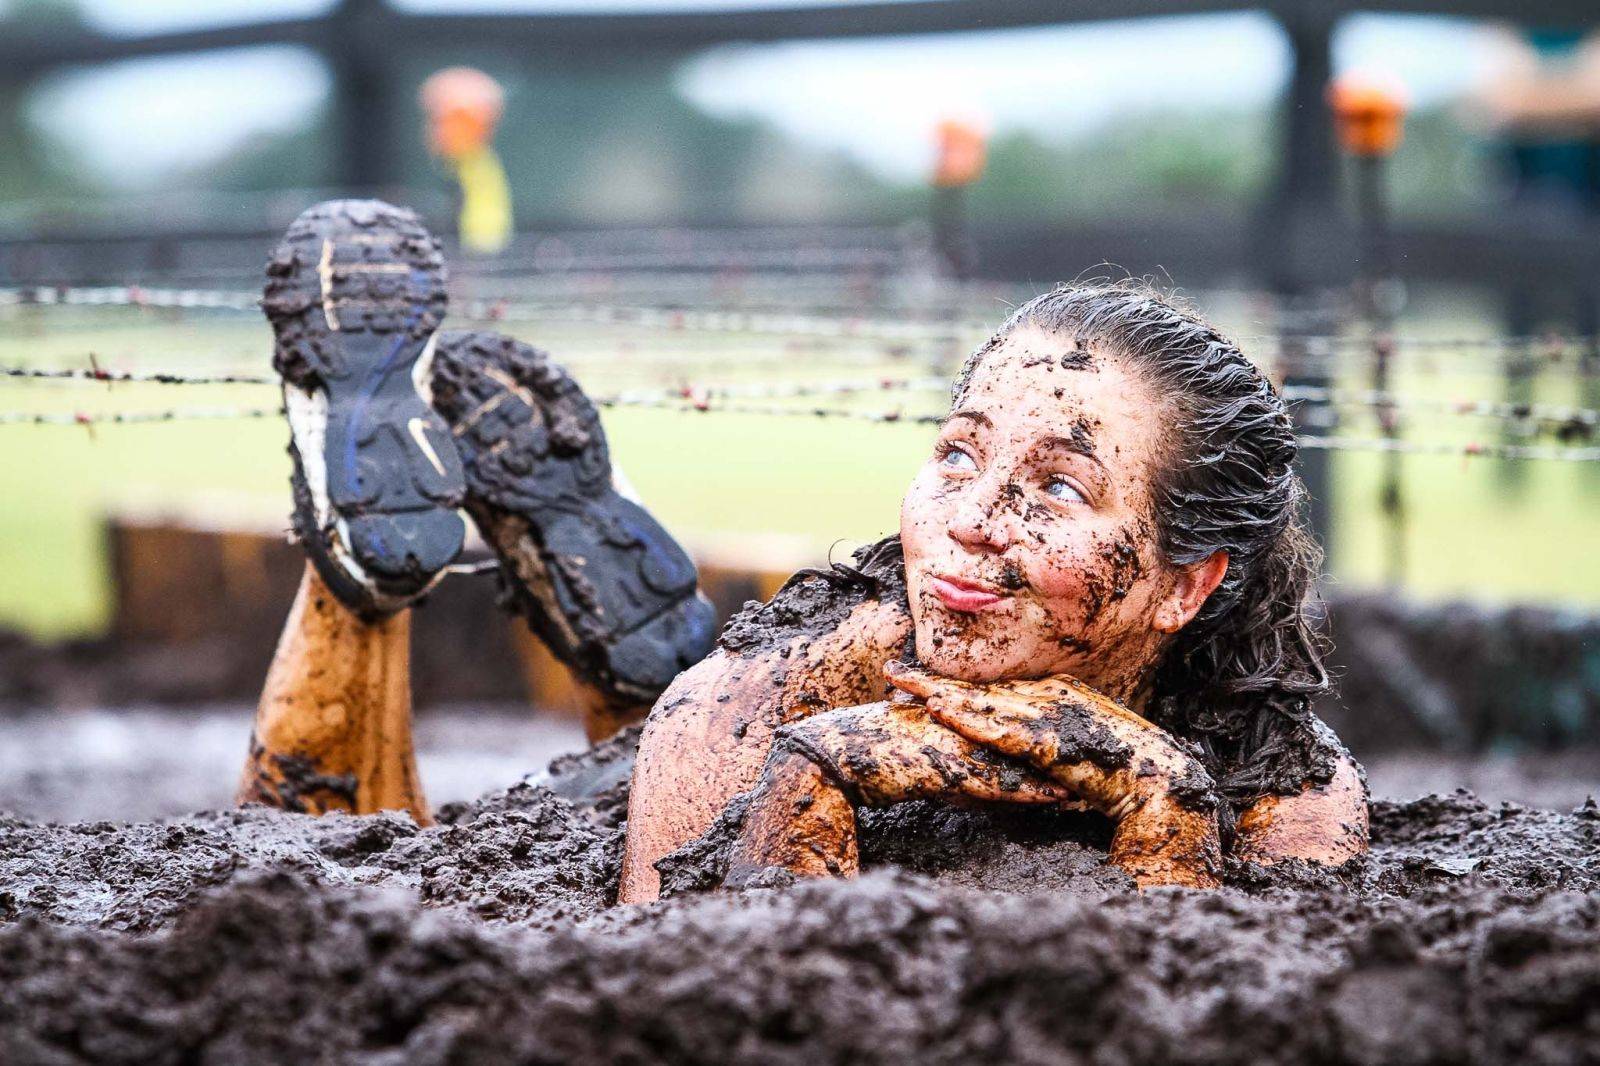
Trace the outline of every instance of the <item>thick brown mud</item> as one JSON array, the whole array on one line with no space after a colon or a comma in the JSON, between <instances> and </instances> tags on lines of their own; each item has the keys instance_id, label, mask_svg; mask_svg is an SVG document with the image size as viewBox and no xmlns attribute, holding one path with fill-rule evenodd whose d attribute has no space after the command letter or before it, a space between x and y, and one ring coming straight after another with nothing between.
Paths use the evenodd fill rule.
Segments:
<instances>
[{"instance_id":1,"label":"thick brown mud","mask_svg":"<svg viewBox=\"0 0 1600 1066\"><path fill-rule=\"evenodd\" d=\"M401 815L307 817L255 808L144 824L0 822L0 1062L499 1061L965 1062L1586 1062L1600 1057L1600 809L1591 802L1571 813L1481 803L1465 793L1373 807L1373 854L1335 871L1230 864L1220 892L1137 891L1104 861L1105 824L1088 816L988 813L912 803L862 816L862 879L729 893L685 892L647 908L612 906L620 858L626 743L558 765L553 790L526 784L442 811L439 826L421 830Z\"/></svg>"}]
</instances>

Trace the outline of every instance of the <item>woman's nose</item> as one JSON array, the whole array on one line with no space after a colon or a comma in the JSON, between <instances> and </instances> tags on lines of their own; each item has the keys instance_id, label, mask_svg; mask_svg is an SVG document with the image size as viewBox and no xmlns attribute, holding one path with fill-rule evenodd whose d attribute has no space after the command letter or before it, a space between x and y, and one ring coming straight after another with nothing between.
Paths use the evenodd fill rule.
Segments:
<instances>
[{"instance_id":1,"label":"woman's nose","mask_svg":"<svg viewBox=\"0 0 1600 1066\"><path fill-rule=\"evenodd\" d=\"M1003 498L990 497L986 502L973 501L966 503L955 515L949 527L949 535L962 546L972 551L997 553L1005 551L1015 541L1014 515Z\"/></svg>"}]
</instances>

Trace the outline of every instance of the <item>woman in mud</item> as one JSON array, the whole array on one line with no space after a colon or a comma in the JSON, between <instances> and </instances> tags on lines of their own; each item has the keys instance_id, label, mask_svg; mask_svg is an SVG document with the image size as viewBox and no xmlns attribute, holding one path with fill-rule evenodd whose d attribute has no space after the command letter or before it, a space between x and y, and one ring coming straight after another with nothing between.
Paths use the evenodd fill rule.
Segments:
<instances>
[{"instance_id":1,"label":"woman in mud","mask_svg":"<svg viewBox=\"0 0 1600 1066\"><path fill-rule=\"evenodd\" d=\"M545 355L498 334L437 332L446 302L440 250L412 213L374 201L334 201L305 211L272 256L263 306L273 327L292 444L295 527L310 560L263 693L239 798L303 811L405 809L426 822L410 733L407 609L448 571L463 543L463 509L498 555L512 603L596 696L591 736L603 736L653 702L633 777L621 899L650 900L660 890L655 862L713 826L738 827L726 880L851 873L856 867L855 809L913 800L1089 806L1116 821L1110 857L1142 884L1213 885L1224 846L1247 859L1340 862L1366 847L1365 787L1351 758L1306 708L1327 683L1307 612L1318 557L1299 524L1294 435L1280 398L1238 349L1203 322L1140 286L1069 286L1025 304L962 369L935 450L904 497L900 534L858 554L855 566L797 575L773 601L734 618L709 659L710 613L686 554L615 481L595 407Z\"/></svg>"},{"instance_id":2,"label":"woman in mud","mask_svg":"<svg viewBox=\"0 0 1600 1066\"><path fill-rule=\"evenodd\" d=\"M657 861L714 826L732 837L725 883L746 884L778 876L848 876L857 868L855 810L914 799L1090 807L1115 821L1110 860L1143 885L1215 886L1223 850L1264 864L1289 859L1338 864L1367 848L1366 790L1358 766L1307 705L1328 684L1308 607L1319 558L1297 515L1304 489L1291 469L1297 446L1282 400L1234 345L1197 317L1138 284L1062 287L1023 305L962 369L934 450L903 498L900 535L858 553L854 566L797 575L769 604L749 609L726 627L718 651L677 678L649 715L634 771L620 899L630 903L658 895Z\"/></svg>"}]
</instances>

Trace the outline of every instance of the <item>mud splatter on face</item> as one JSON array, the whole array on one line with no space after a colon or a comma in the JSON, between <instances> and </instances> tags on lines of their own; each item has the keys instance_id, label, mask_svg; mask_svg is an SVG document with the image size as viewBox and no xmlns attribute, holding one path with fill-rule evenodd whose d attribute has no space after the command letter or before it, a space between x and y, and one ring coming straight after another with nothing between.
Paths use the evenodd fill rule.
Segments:
<instances>
[{"instance_id":1,"label":"mud splatter on face","mask_svg":"<svg viewBox=\"0 0 1600 1066\"><path fill-rule=\"evenodd\" d=\"M1072 446L1086 455L1095 456L1095 430L1099 425L1098 421L1090 418L1079 417L1072 420L1070 429L1071 433L1070 439Z\"/></svg>"},{"instance_id":2,"label":"mud splatter on face","mask_svg":"<svg viewBox=\"0 0 1600 1066\"><path fill-rule=\"evenodd\" d=\"M1070 673L1098 687L1128 692L1157 658L1165 638L1151 627L1155 605L1170 589L1149 524L1152 479L1162 437L1162 406L1143 381L1110 362L1036 331L1022 331L993 348L966 381L931 458L906 494L901 527L919 656L935 671L976 681Z\"/></svg>"},{"instance_id":3,"label":"mud splatter on face","mask_svg":"<svg viewBox=\"0 0 1600 1066\"><path fill-rule=\"evenodd\" d=\"M1125 530L1111 546L1110 555L1110 568L1111 582L1108 596L1112 601L1122 600L1127 596L1142 573L1138 552L1132 532Z\"/></svg>"},{"instance_id":4,"label":"mud splatter on face","mask_svg":"<svg viewBox=\"0 0 1600 1066\"><path fill-rule=\"evenodd\" d=\"M1094 370L1096 365L1094 358L1088 350L1075 341L1068 341L1066 350L1060 355L1059 364L1063 370Z\"/></svg>"}]
</instances>

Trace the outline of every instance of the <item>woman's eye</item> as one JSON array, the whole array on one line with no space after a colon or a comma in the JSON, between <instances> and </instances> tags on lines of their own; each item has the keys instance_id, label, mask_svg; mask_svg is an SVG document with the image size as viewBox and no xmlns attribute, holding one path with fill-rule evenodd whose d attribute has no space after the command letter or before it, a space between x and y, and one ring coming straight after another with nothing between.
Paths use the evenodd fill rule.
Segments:
<instances>
[{"instance_id":1,"label":"woman's eye","mask_svg":"<svg viewBox=\"0 0 1600 1066\"><path fill-rule=\"evenodd\" d=\"M940 458L940 465L950 470L968 472L977 471L976 461L970 454L959 448L951 447L943 452Z\"/></svg>"},{"instance_id":2,"label":"woman's eye","mask_svg":"<svg viewBox=\"0 0 1600 1066\"><path fill-rule=\"evenodd\" d=\"M1084 497L1067 479L1060 477L1052 477L1046 481L1044 488L1045 493L1055 498L1067 502L1086 502Z\"/></svg>"}]
</instances>

